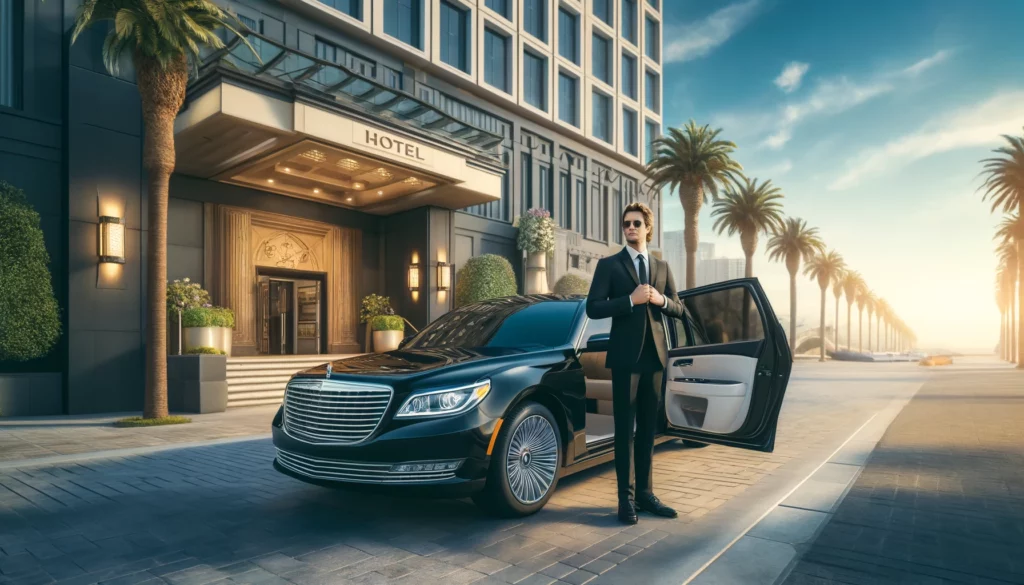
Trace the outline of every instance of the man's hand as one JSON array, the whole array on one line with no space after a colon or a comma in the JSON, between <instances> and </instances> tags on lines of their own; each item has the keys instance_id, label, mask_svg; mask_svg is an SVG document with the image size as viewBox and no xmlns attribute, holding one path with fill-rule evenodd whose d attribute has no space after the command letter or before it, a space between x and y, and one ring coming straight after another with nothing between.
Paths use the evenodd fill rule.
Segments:
<instances>
[{"instance_id":1,"label":"man's hand","mask_svg":"<svg viewBox=\"0 0 1024 585\"><path fill-rule=\"evenodd\" d=\"M650 299L650 292L652 289L647 285L638 285L630 296L630 297L634 306L648 303Z\"/></svg>"},{"instance_id":2,"label":"man's hand","mask_svg":"<svg viewBox=\"0 0 1024 585\"><path fill-rule=\"evenodd\" d=\"M665 306L665 297L656 289L650 286L650 291L649 302L654 305L660 307Z\"/></svg>"}]
</instances>

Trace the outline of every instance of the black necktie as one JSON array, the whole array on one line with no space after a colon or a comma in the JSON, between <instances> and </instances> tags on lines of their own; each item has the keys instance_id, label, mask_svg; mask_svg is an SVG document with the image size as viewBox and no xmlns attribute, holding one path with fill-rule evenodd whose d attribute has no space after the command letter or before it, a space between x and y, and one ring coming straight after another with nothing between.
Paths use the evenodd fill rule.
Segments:
<instances>
[{"instance_id":1,"label":"black necktie","mask_svg":"<svg viewBox=\"0 0 1024 585\"><path fill-rule=\"evenodd\" d=\"M639 271L638 269L640 284L648 284L647 279L647 273L646 269L643 255L638 255Z\"/></svg>"}]
</instances>

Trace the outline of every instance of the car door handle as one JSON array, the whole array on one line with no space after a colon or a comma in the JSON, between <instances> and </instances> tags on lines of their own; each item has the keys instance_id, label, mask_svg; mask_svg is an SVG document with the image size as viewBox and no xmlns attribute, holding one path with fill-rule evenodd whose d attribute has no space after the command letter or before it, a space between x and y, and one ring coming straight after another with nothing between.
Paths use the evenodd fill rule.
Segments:
<instances>
[{"instance_id":1,"label":"car door handle","mask_svg":"<svg viewBox=\"0 0 1024 585\"><path fill-rule=\"evenodd\" d=\"M684 367L693 365L693 359L679 359L672 362L672 367Z\"/></svg>"}]
</instances>

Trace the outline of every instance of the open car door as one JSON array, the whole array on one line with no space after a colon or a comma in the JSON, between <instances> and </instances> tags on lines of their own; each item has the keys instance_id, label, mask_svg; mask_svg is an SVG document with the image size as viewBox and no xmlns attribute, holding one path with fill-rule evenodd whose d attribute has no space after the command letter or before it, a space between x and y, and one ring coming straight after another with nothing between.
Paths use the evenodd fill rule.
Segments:
<instances>
[{"instance_id":1,"label":"open car door","mask_svg":"<svg viewBox=\"0 0 1024 585\"><path fill-rule=\"evenodd\" d=\"M677 295L685 308L682 320L666 317L671 346L664 381L664 409L667 419L666 434L703 443L711 443L769 452L773 451L778 419L792 367L792 356L785 333L758 281L752 278L727 281L681 292Z\"/></svg>"}]
</instances>

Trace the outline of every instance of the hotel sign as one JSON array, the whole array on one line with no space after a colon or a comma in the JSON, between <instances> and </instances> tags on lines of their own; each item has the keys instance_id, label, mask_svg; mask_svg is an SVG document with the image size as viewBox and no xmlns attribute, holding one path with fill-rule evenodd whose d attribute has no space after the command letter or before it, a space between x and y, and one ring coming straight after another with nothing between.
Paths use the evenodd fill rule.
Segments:
<instances>
[{"instance_id":1,"label":"hotel sign","mask_svg":"<svg viewBox=\"0 0 1024 585\"><path fill-rule=\"evenodd\" d=\"M353 123L353 143L374 150L387 153L398 159L433 167L433 150L423 145L401 136L357 123Z\"/></svg>"}]
</instances>

